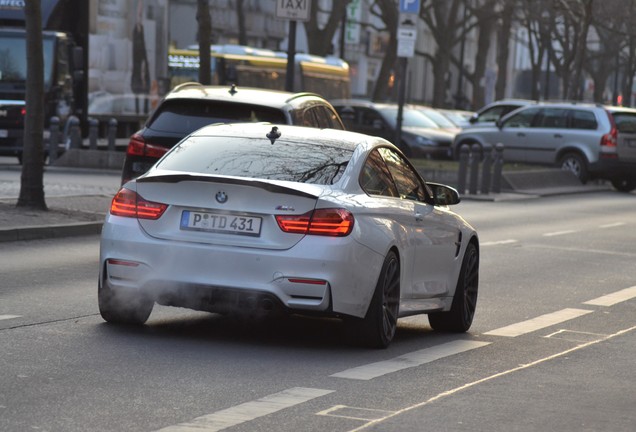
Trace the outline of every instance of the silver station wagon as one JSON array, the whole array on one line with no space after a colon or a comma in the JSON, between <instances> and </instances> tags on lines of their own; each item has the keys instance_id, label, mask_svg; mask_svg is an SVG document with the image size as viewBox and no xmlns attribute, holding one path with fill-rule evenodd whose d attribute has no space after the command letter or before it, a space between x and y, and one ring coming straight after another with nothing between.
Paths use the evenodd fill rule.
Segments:
<instances>
[{"instance_id":1,"label":"silver station wagon","mask_svg":"<svg viewBox=\"0 0 636 432\"><path fill-rule=\"evenodd\" d=\"M460 146L477 144L483 148L492 147L500 142L504 145L504 160L508 162L517 162L555 165L571 171L584 183L591 179L608 179L617 190L628 192L636 189L636 109L580 103L540 103L526 106L513 111L500 119L494 126L475 127L464 130L456 136L453 145L454 154L458 155Z\"/></svg>"}]
</instances>

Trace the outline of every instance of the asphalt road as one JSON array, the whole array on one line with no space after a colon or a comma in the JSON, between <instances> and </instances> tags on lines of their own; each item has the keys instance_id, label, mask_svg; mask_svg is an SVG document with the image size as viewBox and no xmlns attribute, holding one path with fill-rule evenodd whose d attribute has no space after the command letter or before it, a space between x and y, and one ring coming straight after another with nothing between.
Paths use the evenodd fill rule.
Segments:
<instances>
[{"instance_id":1,"label":"asphalt road","mask_svg":"<svg viewBox=\"0 0 636 432\"><path fill-rule=\"evenodd\" d=\"M402 320L393 344L386 350L369 350L355 346L335 320L295 318L276 322L236 321L214 315L157 306L146 326L136 329L105 324L97 312L96 295L98 240L97 236L9 243L0 248L0 430L93 431L220 430L243 431L424 431L428 430L471 431L636 431L636 373L632 363L636 352L636 220L634 216L636 194L601 192L527 200L500 202L463 202L456 209L478 228L482 244L479 305L474 325L467 335L433 333L424 316Z\"/></svg>"}]
</instances>

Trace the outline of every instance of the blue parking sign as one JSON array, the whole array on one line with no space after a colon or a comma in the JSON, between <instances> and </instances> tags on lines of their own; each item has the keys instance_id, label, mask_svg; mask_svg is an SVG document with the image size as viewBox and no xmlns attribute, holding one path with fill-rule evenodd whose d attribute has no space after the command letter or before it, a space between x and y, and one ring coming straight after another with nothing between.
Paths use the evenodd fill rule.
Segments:
<instances>
[{"instance_id":1,"label":"blue parking sign","mask_svg":"<svg viewBox=\"0 0 636 432\"><path fill-rule=\"evenodd\" d=\"M399 0L399 13L415 14L419 14L420 4L420 0Z\"/></svg>"}]
</instances>

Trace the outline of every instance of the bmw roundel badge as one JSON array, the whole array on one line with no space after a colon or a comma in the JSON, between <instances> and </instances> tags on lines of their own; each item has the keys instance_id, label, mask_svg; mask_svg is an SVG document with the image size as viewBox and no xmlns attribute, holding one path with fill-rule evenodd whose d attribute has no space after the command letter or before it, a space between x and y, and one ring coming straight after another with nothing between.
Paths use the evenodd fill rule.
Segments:
<instances>
[{"instance_id":1,"label":"bmw roundel badge","mask_svg":"<svg viewBox=\"0 0 636 432\"><path fill-rule=\"evenodd\" d=\"M215 197L217 202L221 203L222 204L226 202L227 202L228 198L227 194L223 191L218 191Z\"/></svg>"}]
</instances>

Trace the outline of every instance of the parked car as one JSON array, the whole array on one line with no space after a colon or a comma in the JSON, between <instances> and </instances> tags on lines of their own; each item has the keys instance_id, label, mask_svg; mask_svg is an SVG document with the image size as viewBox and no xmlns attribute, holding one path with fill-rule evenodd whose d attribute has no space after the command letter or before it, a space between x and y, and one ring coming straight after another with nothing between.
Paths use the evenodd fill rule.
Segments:
<instances>
[{"instance_id":1,"label":"parked car","mask_svg":"<svg viewBox=\"0 0 636 432\"><path fill-rule=\"evenodd\" d=\"M465 332L471 327L478 295L479 245L476 231L448 207L461 201L455 189L425 181L397 148L384 139L341 130L246 123L211 125L198 130L175 146L147 173L124 184L114 198L103 227L100 250L99 309L104 320L114 323L143 324L150 316L154 303L220 313L239 313L251 311L320 315L345 319L358 338L375 347L386 347L395 336L397 318L420 313L426 314L434 330Z\"/></svg>"},{"instance_id":2,"label":"parked car","mask_svg":"<svg viewBox=\"0 0 636 432\"><path fill-rule=\"evenodd\" d=\"M458 133L462 128L456 124L452 121L439 110L431 107L419 105L412 105L412 107L418 110L435 123L436 126L440 129L454 134Z\"/></svg>"},{"instance_id":3,"label":"parked car","mask_svg":"<svg viewBox=\"0 0 636 432\"><path fill-rule=\"evenodd\" d=\"M523 99L504 99L502 100L496 101L486 105L480 109L469 118L470 125L466 127L483 126L494 126L498 120L509 113L521 107L537 103L536 101Z\"/></svg>"},{"instance_id":4,"label":"parked car","mask_svg":"<svg viewBox=\"0 0 636 432\"><path fill-rule=\"evenodd\" d=\"M181 139L197 129L211 123L246 122L269 122L279 124L290 124L321 128L331 128L344 130L344 126L335 110L327 100L315 93L293 93L271 90L241 87L211 86L203 86L198 83L184 83L172 90L160 103L143 128L131 137L127 150L122 173L122 184L128 180L144 173L164 154Z\"/></svg>"},{"instance_id":5,"label":"parked car","mask_svg":"<svg viewBox=\"0 0 636 432\"><path fill-rule=\"evenodd\" d=\"M602 179L609 180L617 190L628 192L636 188L636 109L579 103L548 103L528 105L512 112L498 121L497 125L471 128L463 131L457 135L453 146L455 154L459 153L458 149L465 144L471 145L476 143L483 147L490 147L498 143L504 144L504 161L555 165L571 171L584 183L591 179Z\"/></svg>"},{"instance_id":6,"label":"parked car","mask_svg":"<svg viewBox=\"0 0 636 432\"><path fill-rule=\"evenodd\" d=\"M332 104L340 116L347 129L353 131L381 137L397 145L407 157L426 158L450 158L452 153L450 148L455 134L442 130L430 119L413 107L404 106L403 111L401 143L395 143L396 138L398 105L386 103L376 103L358 100L334 100Z\"/></svg>"},{"instance_id":7,"label":"parked car","mask_svg":"<svg viewBox=\"0 0 636 432\"><path fill-rule=\"evenodd\" d=\"M441 109L441 108L437 110L452 122L459 128L464 128L470 126L470 119L476 112L462 110L448 109Z\"/></svg>"}]
</instances>

